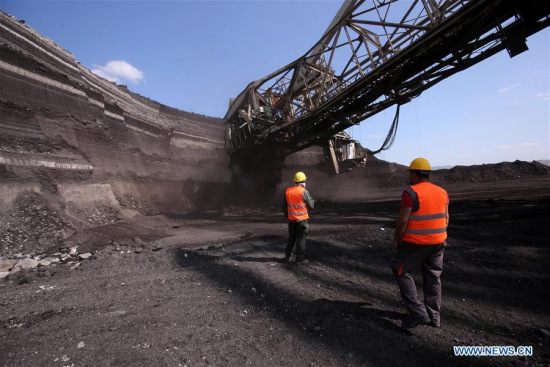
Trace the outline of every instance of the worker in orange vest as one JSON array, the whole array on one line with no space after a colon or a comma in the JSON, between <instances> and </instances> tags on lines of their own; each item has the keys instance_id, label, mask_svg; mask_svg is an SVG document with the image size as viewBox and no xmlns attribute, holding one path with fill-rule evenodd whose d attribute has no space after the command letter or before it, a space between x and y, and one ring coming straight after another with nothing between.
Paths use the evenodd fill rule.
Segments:
<instances>
[{"instance_id":1,"label":"worker in orange vest","mask_svg":"<svg viewBox=\"0 0 550 367\"><path fill-rule=\"evenodd\" d=\"M409 316L402 320L401 327L407 329L422 325L428 325L440 328L441 289L441 282L440 278L443 268L443 255L447 237L447 229L449 222L449 200L447 192L442 188L429 182L431 167L428 161L422 157L413 160L408 168L411 186L405 190L402 196L400 211L396 224L393 245L395 255L392 261L392 270L396 279L406 308L409 312ZM421 266L423 284L424 302L419 300L415 283L411 272Z\"/></svg>"},{"instance_id":2,"label":"worker in orange vest","mask_svg":"<svg viewBox=\"0 0 550 367\"><path fill-rule=\"evenodd\" d=\"M297 172L294 177L294 185L288 188L285 193L285 203L284 207L285 215L288 220L288 228L289 236L287 245L285 251L285 262L289 262L295 246L296 246L296 264L303 264L309 262L305 257L305 247L308 230L308 208L313 209L314 205L314 201L309 193L306 189L306 184L307 180L306 175L302 172Z\"/></svg>"}]
</instances>

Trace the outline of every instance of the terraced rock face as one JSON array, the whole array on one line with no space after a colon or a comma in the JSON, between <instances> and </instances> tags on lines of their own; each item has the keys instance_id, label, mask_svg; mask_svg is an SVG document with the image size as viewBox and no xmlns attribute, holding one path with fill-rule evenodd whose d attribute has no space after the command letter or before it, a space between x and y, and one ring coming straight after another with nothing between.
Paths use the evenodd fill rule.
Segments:
<instances>
[{"instance_id":1,"label":"terraced rock face","mask_svg":"<svg viewBox=\"0 0 550 367\"><path fill-rule=\"evenodd\" d=\"M106 183L118 199L131 194L135 206L146 211L160 211L168 209L178 212L187 211L193 204L193 198L182 189L184 180L191 179L195 182L226 184L230 181L227 157L224 151L223 125L219 119L177 110L135 94L125 88L100 78L78 63L70 53L4 13L0 13L0 173L3 180L0 187L3 199L12 202L19 194L5 178L24 183L23 190L48 191L63 195L58 186L67 181L78 184L84 196L104 194L95 191L93 184Z\"/></svg>"},{"instance_id":2,"label":"terraced rock face","mask_svg":"<svg viewBox=\"0 0 550 367\"><path fill-rule=\"evenodd\" d=\"M117 85L97 76L78 63L72 55L61 47L5 13L0 13L0 187L1 214L4 223L24 220L13 216L27 196L42 197L50 211L54 211L68 222L98 224L98 212L103 212L102 221L107 222L113 219L121 209L130 209L146 214L161 212L184 213L222 198L231 180L227 156L224 150L224 129L221 119L186 112L169 107L130 92L126 87ZM205 187L214 191L203 197Z\"/></svg>"}]
</instances>

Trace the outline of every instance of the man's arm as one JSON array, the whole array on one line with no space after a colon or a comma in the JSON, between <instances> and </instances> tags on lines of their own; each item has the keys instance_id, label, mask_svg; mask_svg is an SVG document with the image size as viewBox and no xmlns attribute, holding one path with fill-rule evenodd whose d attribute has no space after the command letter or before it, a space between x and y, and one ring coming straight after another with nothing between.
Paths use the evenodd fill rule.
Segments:
<instances>
[{"instance_id":1,"label":"man's arm","mask_svg":"<svg viewBox=\"0 0 550 367\"><path fill-rule=\"evenodd\" d=\"M395 230L393 245L394 251L397 251L399 242L405 232L410 215L412 211L412 207L401 207L399 212L399 216L396 223Z\"/></svg>"},{"instance_id":2,"label":"man's arm","mask_svg":"<svg viewBox=\"0 0 550 367\"><path fill-rule=\"evenodd\" d=\"M305 202L309 209L313 209L314 207L314 201L310 194L307 190L304 190L303 197L303 201Z\"/></svg>"},{"instance_id":3,"label":"man's arm","mask_svg":"<svg viewBox=\"0 0 550 367\"><path fill-rule=\"evenodd\" d=\"M447 202L446 207L445 214L446 222L446 226L448 229L450 217L449 214L449 205Z\"/></svg>"}]
</instances>

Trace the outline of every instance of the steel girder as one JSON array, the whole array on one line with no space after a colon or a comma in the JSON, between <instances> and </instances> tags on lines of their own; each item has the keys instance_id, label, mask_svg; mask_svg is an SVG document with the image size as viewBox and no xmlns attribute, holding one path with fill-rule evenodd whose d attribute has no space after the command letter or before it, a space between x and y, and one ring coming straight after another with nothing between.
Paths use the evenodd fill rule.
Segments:
<instances>
[{"instance_id":1,"label":"steel girder","mask_svg":"<svg viewBox=\"0 0 550 367\"><path fill-rule=\"evenodd\" d=\"M262 79L250 83L231 104L224 118L226 126L226 146L234 162L256 158L269 149L271 155L282 157L312 145L325 142L328 137L364 120L392 105L405 103L440 81L485 59L506 48L512 56L527 49L524 39L549 25L550 2L546 0L416 0L409 1L389 0L347 0L319 41L305 55Z\"/></svg>"}]
</instances>

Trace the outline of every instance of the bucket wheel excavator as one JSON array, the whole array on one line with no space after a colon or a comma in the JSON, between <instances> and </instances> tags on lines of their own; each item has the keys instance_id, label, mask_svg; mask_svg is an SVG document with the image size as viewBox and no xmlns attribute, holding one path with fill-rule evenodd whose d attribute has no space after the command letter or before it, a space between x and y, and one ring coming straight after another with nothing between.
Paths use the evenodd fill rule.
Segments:
<instances>
[{"instance_id":1,"label":"bucket wheel excavator","mask_svg":"<svg viewBox=\"0 0 550 367\"><path fill-rule=\"evenodd\" d=\"M261 79L251 82L236 98L232 99L224 119L226 130L226 145L235 179L244 186L253 190L272 190L280 181L285 156L314 145L323 146L329 152L338 174L335 145L341 138L338 134L393 105L397 105L397 113L387 138L382 147L374 153L391 146L398 122L399 106L406 103L437 83L503 50L513 57L527 50L526 38L548 26L550 21L550 0L346 0L318 42L301 57Z\"/></svg>"}]
</instances>

